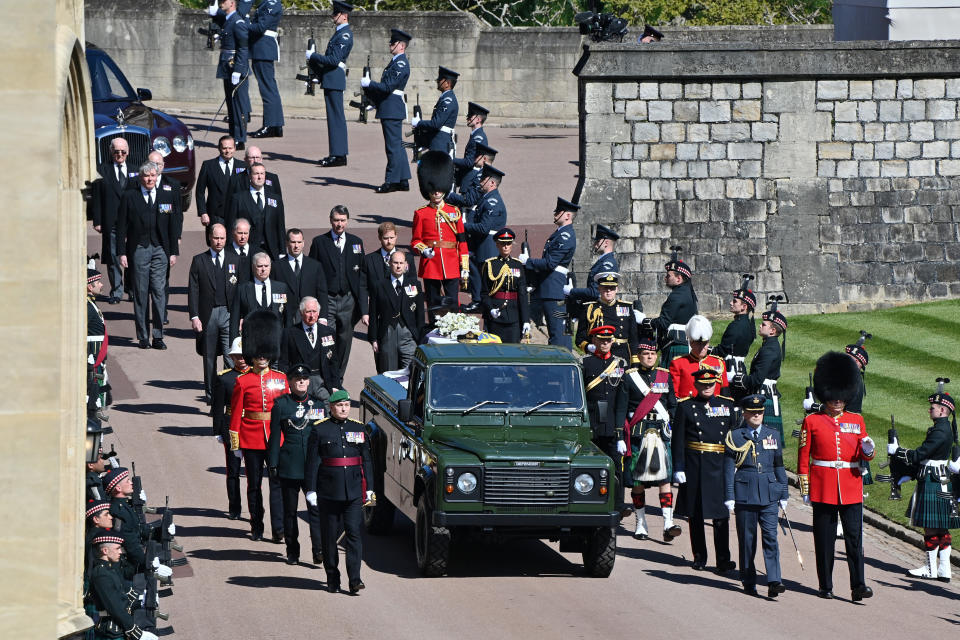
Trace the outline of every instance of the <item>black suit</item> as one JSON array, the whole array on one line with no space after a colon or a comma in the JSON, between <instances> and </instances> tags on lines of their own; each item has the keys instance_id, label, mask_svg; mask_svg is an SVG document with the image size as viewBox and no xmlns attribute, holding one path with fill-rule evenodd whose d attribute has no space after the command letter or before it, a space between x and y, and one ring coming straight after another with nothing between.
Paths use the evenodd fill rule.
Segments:
<instances>
[{"instance_id":1,"label":"black suit","mask_svg":"<svg viewBox=\"0 0 960 640\"><path fill-rule=\"evenodd\" d=\"M274 261L283 253L285 246L285 219L283 202L280 194L264 186L262 211L258 206L250 190L235 193L227 211L226 224L229 229L239 217L247 219L251 225L248 246L255 251L266 251Z\"/></svg>"},{"instance_id":2,"label":"black suit","mask_svg":"<svg viewBox=\"0 0 960 640\"><path fill-rule=\"evenodd\" d=\"M370 296L370 321L368 335L370 342L377 341L379 347L376 356L378 373L404 368L412 357L424 326L424 295L422 286L416 277L409 273L403 275L399 281L401 286L399 296L390 277L379 281ZM410 334L404 335L403 328Z\"/></svg>"},{"instance_id":3,"label":"black suit","mask_svg":"<svg viewBox=\"0 0 960 640\"><path fill-rule=\"evenodd\" d=\"M298 323L284 330L282 342L279 368L285 371L291 366L302 363L307 365L311 370L311 382L308 392L311 397L325 402L332 391L342 386L342 382L338 375L337 366L333 360L335 353L335 335L332 329L319 323L315 324L316 336L315 343L312 347L302 323Z\"/></svg>"},{"instance_id":4,"label":"black suit","mask_svg":"<svg viewBox=\"0 0 960 640\"><path fill-rule=\"evenodd\" d=\"M224 213L229 211L233 199L238 192L248 193L250 185L249 178L245 164L241 160L238 167L235 162L234 169L234 173L231 177L228 183L224 204ZM265 188L275 191L278 195L282 197L282 189L277 174L267 171L266 176Z\"/></svg>"},{"instance_id":5,"label":"black suit","mask_svg":"<svg viewBox=\"0 0 960 640\"><path fill-rule=\"evenodd\" d=\"M98 172L101 177L94 182L93 192L89 207L93 226L99 226L102 238L100 254L102 264L108 265L108 276L110 284L110 297L120 298L123 290L122 271L118 260L120 246L116 242L116 228L121 196L124 190L137 185L136 178L127 177L123 183L118 181L115 165L112 161L101 164L98 168ZM132 168L128 163L125 167L125 173L129 174Z\"/></svg>"},{"instance_id":6,"label":"black suit","mask_svg":"<svg viewBox=\"0 0 960 640\"><path fill-rule=\"evenodd\" d=\"M297 323L301 321L299 306L300 301L305 297L310 296L316 298L319 304L320 317L326 319L328 306L327 286L323 271L319 263L315 260L305 255L301 256L301 265L299 274L295 274L288 257L284 254L274 263L272 273L275 278L287 284L293 295L294 313L292 317L292 322Z\"/></svg>"},{"instance_id":7,"label":"black suit","mask_svg":"<svg viewBox=\"0 0 960 640\"><path fill-rule=\"evenodd\" d=\"M240 335L239 322L251 312L261 308L261 300L257 297L255 281L241 283L237 288L230 316L230 335L232 340ZM281 322L282 326L288 326L292 312L290 310L292 295L285 284L270 277L270 295L268 299L268 307L276 313Z\"/></svg>"},{"instance_id":8,"label":"black suit","mask_svg":"<svg viewBox=\"0 0 960 640\"><path fill-rule=\"evenodd\" d=\"M201 166L196 184L195 195L197 206L198 216L205 214L209 215L211 224L219 222L223 223L226 217L224 208L231 176L224 173L220 163L221 159L219 155L217 157L204 161ZM232 159L232 171L244 163L240 160Z\"/></svg>"},{"instance_id":9,"label":"black suit","mask_svg":"<svg viewBox=\"0 0 960 640\"><path fill-rule=\"evenodd\" d=\"M253 254L256 253L248 244L246 248L247 252L245 255L237 251L234 247L232 240L227 242L225 250L239 257L238 275L238 279L240 283L252 281L252 264L251 262Z\"/></svg>"},{"instance_id":10,"label":"black suit","mask_svg":"<svg viewBox=\"0 0 960 640\"><path fill-rule=\"evenodd\" d=\"M220 270L215 265L213 256L210 249L193 257L189 272L188 283L188 312L190 319L197 317L202 324L202 331L196 334L196 352L203 357L204 389L208 397L212 397L214 375L216 370L216 356L222 354L226 354L229 349L230 310L233 304L236 288L239 281L237 275L240 259L238 255L224 248Z\"/></svg>"},{"instance_id":11,"label":"black suit","mask_svg":"<svg viewBox=\"0 0 960 640\"><path fill-rule=\"evenodd\" d=\"M326 278L329 305L327 318L329 326L335 330L337 338L336 362L339 368L338 377L343 378L347 365L352 344L354 326L360 316L368 314L368 303L364 265L364 254L362 240L353 234L345 233L342 253L337 247L330 231L315 237L312 241L309 256L319 261Z\"/></svg>"}]
</instances>

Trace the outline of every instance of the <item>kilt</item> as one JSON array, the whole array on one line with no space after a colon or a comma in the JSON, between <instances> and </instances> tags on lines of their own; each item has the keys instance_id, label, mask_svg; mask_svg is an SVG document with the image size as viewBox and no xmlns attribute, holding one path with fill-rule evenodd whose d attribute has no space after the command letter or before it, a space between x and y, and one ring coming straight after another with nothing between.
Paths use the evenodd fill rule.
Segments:
<instances>
[{"instance_id":1,"label":"kilt","mask_svg":"<svg viewBox=\"0 0 960 640\"><path fill-rule=\"evenodd\" d=\"M689 353L689 346L686 342L682 344L673 344L662 351L662 354L660 366L664 368L669 368L670 364L675 358Z\"/></svg>"},{"instance_id":2,"label":"kilt","mask_svg":"<svg viewBox=\"0 0 960 640\"><path fill-rule=\"evenodd\" d=\"M624 477L624 486L642 486L646 487L657 486L664 482L669 482L673 475L671 443L669 439L664 439L657 429L645 429L642 434L640 428L635 428L635 434L631 438L631 454ZM643 474L648 469L637 469L640 458L639 454L643 443L643 435L648 431L655 431L663 445L663 467L657 471L656 476L663 478L656 480L640 480L634 477ZM644 453L645 465L649 467L650 457Z\"/></svg>"},{"instance_id":3,"label":"kilt","mask_svg":"<svg viewBox=\"0 0 960 640\"><path fill-rule=\"evenodd\" d=\"M765 394L764 414L764 418L763 422L769 427L778 431L780 438L781 445L785 445L782 415L775 412L775 408L772 396Z\"/></svg>"},{"instance_id":4,"label":"kilt","mask_svg":"<svg viewBox=\"0 0 960 640\"><path fill-rule=\"evenodd\" d=\"M933 468L925 467L920 473L914 493L909 503L906 514L913 526L935 529L953 529L960 528L960 517L951 516L952 488L952 484L948 478L945 488L940 483L936 472Z\"/></svg>"}]
</instances>

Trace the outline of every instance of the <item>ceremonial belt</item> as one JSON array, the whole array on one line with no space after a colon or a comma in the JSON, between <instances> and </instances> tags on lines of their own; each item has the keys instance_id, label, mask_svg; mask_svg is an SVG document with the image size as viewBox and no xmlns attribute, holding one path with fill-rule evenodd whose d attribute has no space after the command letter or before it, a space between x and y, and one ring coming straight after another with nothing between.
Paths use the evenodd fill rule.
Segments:
<instances>
[{"instance_id":1,"label":"ceremonial belt","mask_svg":"<svg viewBox=\"0 0 960 640\"><path fill-rule=\"evenodd\" d=\"M492 295L493 299L506 300L515 300L519 297L517 292L498 292Z\"/></svg>"},{"instance_id":2,"label":"ceremonial belt","mask_svg":"<svg viewBox=\"0 0 960 640\"><path fill-rule=\"evenodd\" d=\"M449 127L445 126L441 126L439 129L440 131L448 134L453 135L455 131L454 128Z\"/></svg>"},{"instance_id":3,"label":"ceremonial belt","mask_svg":"<svg viewBox=\"0 0 960 640\"><path fill-rule=\"evenodd\" d=\"M322 458L322 466L339 467L358 466L362 464L362 457L337 457L335 458Z\"/></svg>"},{"instance_id":4,"label":"ceremonial belt","mask_svg":"<svg viewBox=\"0 0 960 640\"><path fill-rule=\"evenodd\" d=\"M668 326L667 331L677 331L684 332L685 334L686 326L687 325L680 324L672 324Z\"/></svg>"},{"instance_id":5,"label":"ceremonial belt","mask_svg":"<svg viewBox=\"0 0 960 640\"><path fill-rule=\"evenodd\" d=\"M104 340L104 335L98 335L94 336L88 335L87 338L87 342L99 342Z\"/></svg>"},{"instance_id":6,"label":"ceremonial belt","mask_svg":"<svg viewBox=\"0 0 960 640\"><path fill-rule=\"evenodd\" d=\"M253 420L262 420L267 421L271 419L271 412L265 412L253 411L249 412L244 409L243 417Z\"/></svg>"},{"instance_id":7,"label":"ceremonial belt","mask_svg":"<svg viewBox=\"0 0 960 640\"><path fill-rule=\"evenodd\" d=\"M838 461L832 460L825 460L813 459L811 465L838 469L845 468L859 468L860 464L859 462Z\"/></svg>"},{"instance_id":8,"label":"ceremonial belt","mask_svg":"<svg viewBox=\"0 0 960 640\"><path fill-rule=\"evenodd\" d=\"M232 407L228 406L225 409L225 415L229 416L232 415Z\"/></svg>"},{"instance_id":9,"label":"ceremonial belt","mask_svg":"<svg viewBox=\"0 0 960 640\"><path fill-rule=\"evenodd\" d=\"M342 69L346 71L347 69L347 67L345 63L341 61L337 63L337 66Z\"/></svg>"},{"instance_id":10,"label":"ceremonial belt","mask_svg":"<svg viewBox=\"0 0 960 640\"><path fill-rule=\"evenodd\" d=\"M690 450L697 451L701 453L707 452L718 453L724 453L725 449L724 444L710 443L695 441L685 443L685 447Z\"/></svg>"},{"instance_id":11,"label":"ceremonial belt","mask_svg":"<svg viewBox=\"0 0 960 640\"><path fill-rule=\"evenodd\" d=\"M629 376L644 395L644 397L635 409L626 430L629 432L635 424L645 417L652 410L656 412L659 420L665 423L669 423L669 415L660 400L662 394L654 393L639 374L637 370L629 372ZM654 383L666 384L668 373L658 370L654 378Z\"/></svg>"},{"instance_id":12,"label":"ceremonial belt","mask_svg":"<svg viewBox=\"0 0 960 640\"><path fill-rule=\"evenodd\" d=\"M569 268L565 267L561 265L557 265L554 269L554 271L563 275L567 275L569 272Z\"/></svg>"},{"instance_id":13,"label":"ceremonial belt","mask_svg":"<svg viewBox=\"0 0 960 640\"><path fill-rule=\"evenodd\" d=\"M392 91L392 94L397 95L403 98L405 98L405 94L403 90L402 90L397 89Z\"/></svg>"},{"instance_id":14,"label":"ceremonial belt","mask_svg":"<svg viewBox=\"0 0 960 640\"><path fill-rule=\"evenodd\" d=\"M265 32L264 30L264 35L269 37L276 38L278 37L278 32L274 30L266 30Z\"/></svg>"},{"instance_id":15,"label":"ceremonial belt","mask_svg":"<svg viewBox=\"0 0 960 640\"><path fill-rule=\"evenodd\" d=\"M439 241L432 241L431 246L435 248L448 249L454 249L458 248L458 243L453 241L437 240Z\"/></svg>"},{"instance_id":16,"label":"ceremonial belt","mask_svg":"<svg viewBox=\"0 0 960 640\"><path fill-rule=\"evenodd\" d=\"M615 357L611 357L611 363L596 377L588 383L585 390L590 391L602 382L616 367L619 363L620 359Z\"/></svg>"}]
</instances>

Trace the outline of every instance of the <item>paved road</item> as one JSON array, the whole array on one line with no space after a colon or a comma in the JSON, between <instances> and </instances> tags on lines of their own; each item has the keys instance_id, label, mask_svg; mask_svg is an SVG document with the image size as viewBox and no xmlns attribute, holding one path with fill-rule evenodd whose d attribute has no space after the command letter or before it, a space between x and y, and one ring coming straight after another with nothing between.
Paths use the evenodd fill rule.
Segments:
<instances>
[{"instance_id":1,"label":"paved road","mask_svg":"<svg viewBox=\"0 0 960 640\"><path fill-rule=\"evenodd\" d=\"M578 554L559 553L555 544L533 541L479 547L456 557L448 578L418 579L414 560L412 524L399 518L391 536L365 538L363 578L368 587L359 598L325 593L322 569L305 564L291 568L283 562L283 546L248 540L248 523L224 518L223 450L210 435L210 422L202 402L201 371L186 313L185 284L188 260L175 268L167 352L134 348L131 303L104 307L111 336L109 365L116 398L111 421L117 433L106 441L116 443L124 465L136 460L152 505L168 494L177 512L178 536L191 563L175 570L175 593L161 604L171 615L168 630L185 639L283 639L313 634L336 638L366 638L387 635L397 638L681 637L798 637L816 634L852 637L875 631L911 635L952 632L958 622L957 586L907 580L903 571L919 562L920 551L867 528L867 576L877 595L860 606L851 604L840 544L834 590L843 600L818 600L809 511L794 496L790 508L806 565L802 572L788 540L781 538L786 593L777 602L744 597L735 578L690 569L687 533L671 545L654 540L638 542L621 530L617 565L609 580L585 578ZM387 216L405 222L419 202L418 193L377 196L367 186L380 183L382 164L377 125L351 125L351 166L325 173L309 161L325 154L308 148L323 133L321 121L295 120L285 129L288 137L265 146L270 168L282 176L290 223L321 230L332 203L348 203L363 239L375 243L374 225ZM572 130L492 130L491 143L500 149L508 176L503 188L513 226L548 220L555 194L569 195L575 179L576 136ZM373 366L368 346L356 343L345 385L356 395ZM188 257L202 249L197 218L188 216L182 254ZM530 226L540 243L549 226ZM660 533L659 517L649 517L654 536ZM304 524L301 543L309 550Z\"/></svg>"}]
</instances>

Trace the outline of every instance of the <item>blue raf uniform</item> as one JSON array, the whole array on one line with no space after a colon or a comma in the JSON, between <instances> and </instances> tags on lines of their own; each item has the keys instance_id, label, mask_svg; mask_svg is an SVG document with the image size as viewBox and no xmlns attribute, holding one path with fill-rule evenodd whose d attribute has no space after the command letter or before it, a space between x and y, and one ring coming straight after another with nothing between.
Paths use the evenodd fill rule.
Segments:
<instances>
[{"instance_id":1,"label":"blue raf uniform","mask_svg":"<svg viewBox=\"0 0 960 640\"><path fill-rule=\"evenodd\" d=\"M728 506L734 505L739 545L740 579L748 593L755 594L756 572L754 560L757 543L757 526L760 528L769 595L774 598L782 591L777 530L779 503L788 499L788 485L783 463L781 436L777 430L761 423L756 429L744 421L739 427L730 431L725 440L724 478L725 500ZM745 412L763 412L765 398L759 394L745 397L741 403Z\"/></svg>"},{"instance_id":2,"label":"blue raf uniform","mask_svg":"<svg viewBox=\"0 0 960 640\"><path fill-rule=\"evenodd\" d=\"M492 165L496 157L497 151L483 143L478 143L475 148L474 164L477 157L483 155L486 159L485 165L479 167L472 164L468 170L459 178L459 194L448 194L445 201L464 210L474 210L484 196L480 186L485 166ZM454 163L459 160L455 158Z\"/></svg>"},{"instance_id":3,"label":"blue raf uniform","mask_svg":"<svg viewBox=\"0 0 960 640\"><path fill-rule=\"evenodd\" d=\"M427 146L428 150L436 150L453 155L454 149L453 137L459 108L457 100L452 88L460 74L441 66L437 80L439 82L445 79L451 83L451 88L442 92L435 105L430 120L423 120L417 123L415 128L425 132L430 138Z\"/></svg>"},{"instance_id":4,"label":"blue raf uniform","mask_svg":"<svg viewBox=\"0 0 960 640\"><path fill-rule=\"evenodd\" d=\"M495 233L507 225L507 211L501 195L497 187L483 196L476 212L468 217L464 225L470 254L470 292L472 301L479 304L481 300L480 290L481 286L480 269L483 263L488 259L499 255L494 237ZM502 178L504 173L488 165L484 170L484 178L488 175L498 175Z\"/></svg>"},{"instance_id":5,"label":"blue raf uniform","mask_svg":"<svg viewBox=\"0 0 960 640\"><path fill-rule=\"evenodd\" d=\"M376 118L380 120L383 134L387 163L384 182L388 185L407 182L411 176L406 154L402 142L402 124L407 112L404 90L410 76L410 66L405 53L398 53L384 69L379 82L371 82L365 90L371 100L376 106ZM409 42L411 36L399 30L391 30L391 42L404 41Z\"/></svg>"},{"instance_id":6,"label":"blue raf uniform","mask_svg":"<svg viewBox=\"0 0 960 640\"><path fill-rule=\"evenodd\" d=\"M548 344L565 346L572 349L572 338L568 335L564 335L564 321L566 314L563 303L564 297L563 290L576 247L576 238L572 223L557 228L547 239L541 258L531 258L525 261L528 279L535 283L531 303L533 308L532 315L535 319L542 313L548 328ZM559 198L556 211L579 211L579 206Z\"/></svg>"},{"instance_id":7,"label":"blue raf uniform","mask_svg":"<svg viewBox=\"0 0 960 640\"><path fill-rule=\"evenodd\" d=\"M348 144L346 120L343 103L343 93L346 88L346 62L354 43L352 31L348 23L337 25L336 31L329 41L324 54L313 53L308 63L316 67L321 76L327 119L329 157L344 158L348 155Z\"/></svg>"},{"instance_id":8,"label":"blue raf uniform","mask_svg":"<svg viewBox=\"0 0 960 640\"><path fill-rule=\"evenodd\" d=\"M462 158L454 158L454 164L458 176L461 176L472 168L479 153L478 146L488 146L488 142L486 134L483 128L489 110L482 106L473 102L468 102L467 120L467 124L472 126L471 121L474 118L480 118L480 126L472 130L465 146Z\"/></svg>"},{"instance_id":9,"label":"blue raf uniform","mask_svg":"<svg viewBox=\"0 0 960 640\"><path fill-rule=\"evenodd\" d=\"M282 131L276 130L284 125L284 120L281 99L276 80L274 63L279 59L278 30L283 11L282 3L278 0L262 0L249 20L249 51L252 69L257 80L263 107L263 128L253 137L266 137L270 135L282 135ZM270 127L269 133L264 131Z\"/></svg>"},{"instance_id":10,"label":"blue raf uniform","mask_svg":"<svg viewBox=\"0 0 960 640\"><path fill-rule=\"evenodd\" d=\"M222 79L230 126L230 133L236 143L244 143L246 139L246 117L250 107L244 107L244 98L249 105L249 98L245 95L247 91L248 61L249 57L248 44L248 25L237 10L226 15L221 11L213 19L218 22L222 22L223 31L220 40L221 49L215 78ZM233 84L233 74L239 74L238 84Z\"/></svg>"}]
</instances>

